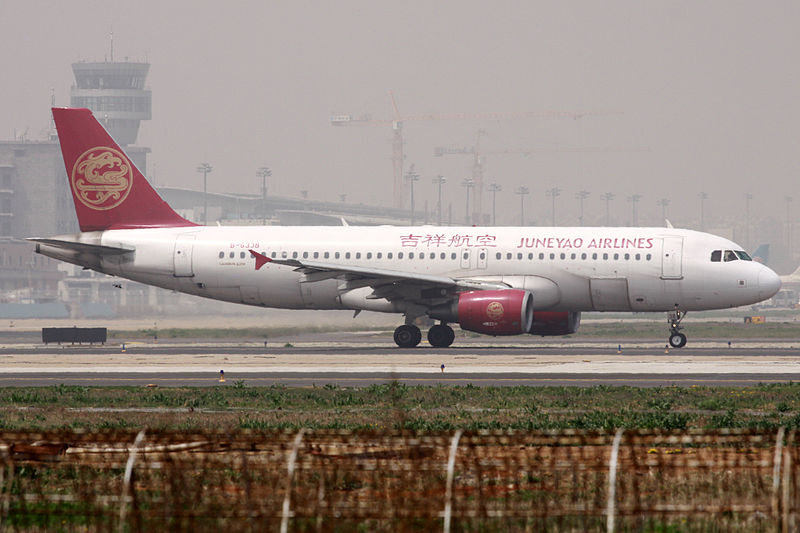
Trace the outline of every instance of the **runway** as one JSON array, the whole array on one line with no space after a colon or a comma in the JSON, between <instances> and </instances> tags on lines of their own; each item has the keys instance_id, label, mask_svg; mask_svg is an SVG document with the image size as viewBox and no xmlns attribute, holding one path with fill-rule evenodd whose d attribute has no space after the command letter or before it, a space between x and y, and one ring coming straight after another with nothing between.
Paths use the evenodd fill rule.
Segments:
<instances>
[{"instance_id":1,"label":"runway","mask_svg":"<svg viewBox=\"0 0 800 533\"><path fill-rule=\"evenodd\" d=\"M730 348L726 342L697 341L682 349L666 349L657 341L646 340L634 342L550 340L527 338L522 341L481 337L459 339L455 348L437 349L422 345L414 349L400 349L391 345L391 340L368 333L359 336L351 333L308 336L290 342L281 340L229 342L206 341L138 342L100 346L46 346L34 343L9 343L0 345L0 386L7 387L64 384L95 386L229 386L233 385L310 387L334 384L341 386L366 386L395 380L410 385L537 386L739 386L800 381L800 342L732 341ZM220 383L221 370L226 381Z\"/></svg>"}]
</instances>

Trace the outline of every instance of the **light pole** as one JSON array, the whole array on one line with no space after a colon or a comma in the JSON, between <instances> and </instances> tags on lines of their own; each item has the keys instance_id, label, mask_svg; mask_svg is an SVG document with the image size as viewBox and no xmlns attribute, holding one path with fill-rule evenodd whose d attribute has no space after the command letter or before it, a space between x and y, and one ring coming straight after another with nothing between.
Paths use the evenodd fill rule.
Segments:
<instances>
[{"instance_id":1,"label":"light pole","mask_svg":"<svg viewBox=\"0 0 800 533\"><path fill-rule=\"evenodd\" d=\"M637 209L637 205L638 201L643 197L639 194L635 194L629 197L628 196L628 201L632 203L632 220L631 227L637 227L638 223Z\"/></svg>"},{"instance_id":2,"label":"light pole","mask_svg":"<svg viewBox=\"0 0 800 533\"><path fill-rule=\"evenodd\" d=\"M607 192L602 196L606 203L606 226L610 226L610 203L615 197L615 193Z\"/></svg>"},{"instance_id":3,"label":"light pole","mask_svg":"<svg viewBox=\"0 0 800 533\"><path fill-rule=\"evenodd\" d=\"M466 207L465 220L467 226L471 225L469 205L470 205L469 199L470 197L470 189L474 187L475 183L472 178L465 178L461 184L466 190Z\"/></svg>"},{"instance_id":4,"label":"light pole","mask_svg":"<svg viewBox=\"0 0 800 533\"><path fill-rule=\"evenodd\" d=\"M704 192L699 192L698 197L700 200L700 231L705 231L705 215L704 208L705 200L708 199L708 194Z\"/></svg>"},{"instance_id":5,"label":"light pole","mask_svg":"<svg viewBox=\"0 0 800 533\"><path fill-rule=\"evenodd\" d=\"M207 174L211 172L213 168L210 164L206 163L202 163L197 167L197 171L203 173L204 178L203 182L204 202L204 225L207 225Z\"/></svg>"},{"instance_id":6,"label":"light pole","mask_svg":"<svg viewBox=\"0 0 800 533\"><path fill-rule=\"evenodd\" d=\"M665 198L664 198L657 200L657 206L658 204L661 208L662 214L662 218L665 223L666 220L666 207L670 204L670 200Z\"/></svg>"},{"instance_id":7,"label":"light pole","mask_svg":"<svg viewBox=\"0 0 800 533\"><path fill-rule=\"evenodd\" d=\"M787 195L784 199L786 203L786 213L787 235L787 254L790 259L792 259L792 243L793 245L792 236L792 229L793 231L791 216L791 205L793 198Z\"/></svg>"},{"instance_id":8,"label":"light pole","mask_svg":"<svg viewBox=\"0 0 800 533\"><path fill-rule=\"evenodd\" d=\"M522 186L518 186L513 193L520 196L520 210L521 216L520 214L521 220L520 225L525 227L524 210L524 200L525 196L529 194L529 188Z\"/></svg>"},{"instance_id":9,"label":"light pole","mask_svg":"<svg viewBox=\"0 0 800 533\"><path fill-rule=\"evenodd\" d=\"M405 176L405 180L410 184L411 204L411 226L415 225L415 206L414 187L414 183L420 179L419 175L415 173L414 168L414 163L409 168L409 169Z\"/></svg>"},{"instance_id":10,"label":"light pole","mask_svg":"<svg viewBox=\"0 0 800 533\"><path fill-rule=\"evenodd\" d=\"M266 195L267 189L266 178L272 176L271 170L267 167L260 167L256 173L257 176L262 178L262 211L263 225L266 225Z\"/></svg>"},{"instance_id":11,"label":"light pole","mask_svg":"<svg viewBox=\"0 0 800 533\"><path fill-rule=\"evenodd\" d=\"M545 191L547 196L552 198L552 226L556 226L556 198L560 195L561 189L557 187L553 187Z\"/></svg>"},{"instance_id":12,"label":"light pole","mask_svg":"<svg viewBox=\"0 0 800 533\"><path fill-rule=\"evenodd\" d=\"M746 217L745 240L745 245L747 250L751 250L750 233L750 204L753 197L753 193L745 193L744 197L746 201Z\"/></svg>"},{"instance_id":13,"label":"light pole","mask_svg":"<svg viewBox=\"0 0 800 533\"><path fill-rule=\"evenodd\" d=\"M491 183L489 186L489 190L492 194L492 225L496 227L496 193L502 190L502 186L496 183Z\"/></svg>"},{"instance_id":14,"label":"light pole","mask_svg":"<svg viewBox=\"0 0 800 533\"><path fill-rule=\"evenodd\" d=\"M442 225L442 185L447 181L445 176L439 175L432 179L432 183L437 184L438 186L438 194L437 217L437 225L440 226Z\"/></svg>"},{"instance_id":15,"label":"light pole","mask_svg":"<svg viewBox=\"0 0 800 533\"><path fill-rule=\"evenodd\" d=\"M590 196L590 191L582 190L575 194L575 198L579 201L579 209L580 213L579 220L579 225L582 227L584 224L584 200Z\"/></svg>"}]
</instances>

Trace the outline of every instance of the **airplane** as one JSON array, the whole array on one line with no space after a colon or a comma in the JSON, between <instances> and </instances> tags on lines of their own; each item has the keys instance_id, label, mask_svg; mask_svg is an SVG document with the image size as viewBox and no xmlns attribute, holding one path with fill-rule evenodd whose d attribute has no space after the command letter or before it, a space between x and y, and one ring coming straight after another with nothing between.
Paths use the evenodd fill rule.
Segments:
<instances>
[{"instance_id":1,"label":"airplane","mask_svg":"<svg viewBox=\"0 0 800 533\"><path fill-rule=\"evenodd\" d=\"M453 323L465 330L488 335L567 335L577 331L584 311L641 311L669 313L669 344L681 348L688 342L680 322L688 311L730 308L759 302L773 296L780 288L780 279L770 268L756 262L734 242L706 233L676 228L588 227L382 227L201 226L180 217L160 196L88 109L52 108L81 233L32 239L38 253L103 273L203 297L257 306L290 309L336 309L403 314L405 322L394 330L394 342L400 347L417 347L423 338L415 319L427 316L437 321L426 334L432 347L449 347L454 341Z\"/></svg>"}]
</instances>

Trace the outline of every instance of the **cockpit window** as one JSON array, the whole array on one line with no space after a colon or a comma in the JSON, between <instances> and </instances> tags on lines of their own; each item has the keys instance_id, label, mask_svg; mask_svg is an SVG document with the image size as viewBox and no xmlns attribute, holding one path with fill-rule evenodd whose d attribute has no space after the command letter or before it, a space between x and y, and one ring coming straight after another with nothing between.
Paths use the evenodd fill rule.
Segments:
<instances>
[{"instance_id":1,"label":"cockpit window","mask_svg":"<svg viewBox=\"0 0 800 533\"><path fill-rule=\"evenodd\" d=\"M714 262L719 262L721 261L722 251L720 250L716 250L711 253L711 261Z\"/></svg>"},{"instance_id":2,"label":"cockpit window","mask_svg":"<svg viewBox=\"0 0 800 533\"><path fill-rule=\"evenodd\" d=\"M737 250L735 252L739 259L746 261L752 261L752 258L745 251Z\"/></svg>"},{"instance_id":3,"label":"cockpit window","mask_svg":"<svg viewBox=\"0 0 800 533\"><path fill-rule=\"evenodd\" d=\"M738 258L735 252L731 250L725 250L724 255L724 261L726 262L738 260Z\"/></svg>"}]
</instances>

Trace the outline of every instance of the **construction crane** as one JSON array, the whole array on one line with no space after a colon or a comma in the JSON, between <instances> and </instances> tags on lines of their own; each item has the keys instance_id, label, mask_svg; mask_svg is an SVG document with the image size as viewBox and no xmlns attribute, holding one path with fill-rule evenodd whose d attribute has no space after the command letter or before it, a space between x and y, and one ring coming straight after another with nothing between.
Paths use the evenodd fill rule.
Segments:
<instances>
[{"instance_id":1,"label":"construction crane","mask_svg":"<svg viewBox=\"0 0 800 533\"><path fill-rule=\"evenodd\" d=\"M620 152L643 152L650 151L650 147L593 147L565 146L549 149L510 149L486 150L481 148L481 138L489 135L486 131L481 129L477 133L476 143L472 146L455 146L451 147L439 146L434 148L434 157L440 157L454 155L469 155L473 156L472 171L472 176L475 191L473 196L471 220L472 224L481 224L483 219L482 198L485 159L487 155L518 155L529 156L536 153L540 154L549 153L597 153Z\"/></svg>"},{"instance_id":2,"label":"construction crane","mask_svg":"<svg viewBox=\"0 0 800 533\"><path fill-rule=\"evenodd\" d=\"M590 116L622 114L618 112L545 111L510 113L467 113L445 114L401 115L392 91L389 91L395 117L390 119L375 119L369 114L354 115L350 114L334 113L329 116L331 125L339 127L377 125L391 124L393 134L392 143L393 191L393 208L404 208L409 193L407 184L404 180L403 163L403 123L411 121L457 120L496 120L530 118L570 118L575 119ZM479 205L481 194L477 193ZM482 187L482 178L479 183Z\"/></svg>"}]
</instances>

